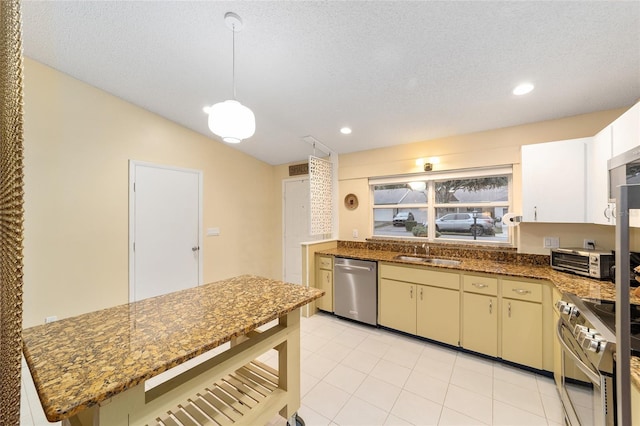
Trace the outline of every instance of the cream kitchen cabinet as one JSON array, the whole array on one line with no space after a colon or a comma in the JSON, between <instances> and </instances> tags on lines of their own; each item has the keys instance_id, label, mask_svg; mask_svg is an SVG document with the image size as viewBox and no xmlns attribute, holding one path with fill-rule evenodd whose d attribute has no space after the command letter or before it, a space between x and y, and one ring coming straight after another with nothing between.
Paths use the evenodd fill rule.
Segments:
<instances>
[{"instance_id":1,"label":"cream kitchen cabinet","mask_svg":"<svg viewBox=\"0 0 640 426\"><path fill-rule=\"evenodd\" d=\"M333 312L333 258L330 256L317 256L316 257L316 278L315 287L325 291L325 295L316 300L315 304L318 309L329 312Z\"/></svg>"},{"instance_id":2,"label":"cream kitchen cabinet","mask_svg":"<svg viewBox=\"0 0 640 426\"><path fill-rule=\"evenodd\" d=\"M541 284L503 279L501 283L502 289L501 357L505 360L539 369L543 369L543 323L542 288Z\"/></svg>"},{"instance_id":3,"label":"cream kitchen cabinet","mask_svg":"<svg viewBox=\"0 0 640 426\"><path fill-rule=\"evenodd\" d=\"M455 290L431 286L418 286L417 309L417 334L420 336L455 346L459 346L460 337L460 294L459 290Z\"/></svg>"},{"instance_id":4,"label":"cream kitchen cabinet","mask_svg":"<svg viewBox=\"0 0 640 426\"><path fill-rule=\"evenodd\" d=\"M633 148L640 146L640 101L624 113L612 123L612 156L616 156Z\"/></svg>"},{"instance_id":5,"label":"cream kitchen cabinet","mask_svg":"<svg viewBox=\"0 0 640 426\"><path fill-rule=\"evenodd\" d=\"M417 308L416 301L416 285L409 283L381 278L379 282L379 305L378 320L379 324L390 328L412 334L416 334L416 312Z\"/></svg>"},{"instance_id":6,"label":"cream kitchen cabinet","mask_svg":"<svg viewBox=\"0 0 640 426\"><path fill-rule=\"evenodd\" d=\"M522 209L523 221L528 222L581 223L586 222L586 193L585 189L586 181L586 145L592 138L583 138L570 140L528 145L522 146L521 156L522 174Z\"/></svg>"},{"instance_id":7,"label":"cream kitchen cabinet","mask_svg":"<svg viewBox=\"0 0 640 426\"><path fill-rule=\"evenodd\" d=\"M380 262L378 271L379 275L378 321L380 325L454 346L460 346L468 350L546 371L554 371L554 338L552 300L552 284L543 281L489 274L456 273L427 267Z\"/></svg>"},{"instance_id":8,"label":"cream kitchen cabinet","mask_svg":"<svg viewBox=\"0 0 640 426\"><path fill-rule=\"evenodd\" d=\"M494 357L498 357L498 282L497 278L465 274L463 277L462 326L461 346L466 349Z\"/></svg>"},{"instance_id":9,"label":"cream kitchen cabinet","mask_svg":"<svg viewBox=\"0 0 640 426\"><path fill-rule=\"evenodd\" d=\"M553 291L552 301L553 305L553 319L552 330L554 334L553 343L553 375L556 386L560 389L562 385L561 381L562 379L562 348L555 334L556 327L560 318L559 312L556 306L557 302L561 300L562 294L558 290L554 288Z\"/></svg>"},{"instance_id":10,"label":"cream kitchen cabinet","mask_svg":"<svg viewBox=\"0 0 640 426\"><path fill-rule=\"evenodd\" d=\"M615 225L615 203L609 203L608 172L607 160L612 156L612 135L613 125L609 125L593 137L587 144L587 222L591 223L607 225Z\"/></svg>"},{"instance_id":11,"label":"cream kitchen cabinet","mask_svg":"<svg viewBox=\"0 0 640 426\"><path fill-rule=\"evenodd\" d=\"M459 307L460 303L460 275L456 273L434 270L420 267L402 266L382 263L379 267L380 280L379 293L379 323L384 326L456 346L459 344L460 317Z\"/></svg>"}]
</instances>

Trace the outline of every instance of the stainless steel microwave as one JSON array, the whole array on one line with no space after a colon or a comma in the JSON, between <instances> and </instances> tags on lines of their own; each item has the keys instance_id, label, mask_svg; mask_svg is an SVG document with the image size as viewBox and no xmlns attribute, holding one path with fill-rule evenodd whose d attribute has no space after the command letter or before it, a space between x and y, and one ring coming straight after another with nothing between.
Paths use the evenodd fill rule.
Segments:
<instances>
[{"instance_id":1,"label":"stainless steel microwave","mask_svg":"<svg viewBox=\"0 0 640 426\"><path fill-rule=\"evenodd\" d=\"M609 202L615 202L617 195L617 187L626 184L640 184L640 146L639 146L616 156L608 160L609 194Z\"/></svg>"}]
</instances>

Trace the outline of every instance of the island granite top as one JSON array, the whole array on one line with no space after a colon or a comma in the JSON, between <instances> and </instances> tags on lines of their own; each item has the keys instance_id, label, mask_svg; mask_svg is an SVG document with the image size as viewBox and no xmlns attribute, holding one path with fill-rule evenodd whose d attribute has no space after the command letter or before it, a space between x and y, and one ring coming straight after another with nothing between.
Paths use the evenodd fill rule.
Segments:
<instances>
[{"instance_id":1,"label":"island granite top","mask_svg":"<svg viewBox=\"0 0 640 426\"><path fill-rule=\"evenodd\" d=\"M77 316L23 330L23 351L41 402L48 420L53 422L67 418L186 361L204 353L301 307L323 295L320 290L250 275L245 275L230 279Z\"/></svg>"}]
</instances>

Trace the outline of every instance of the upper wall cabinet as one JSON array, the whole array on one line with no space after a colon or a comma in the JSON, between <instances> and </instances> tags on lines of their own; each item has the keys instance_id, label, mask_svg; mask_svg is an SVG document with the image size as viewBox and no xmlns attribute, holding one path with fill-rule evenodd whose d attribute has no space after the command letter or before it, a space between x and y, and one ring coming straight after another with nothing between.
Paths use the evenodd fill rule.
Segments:
<instances>
[{"instance_id":1,"label":"upper wall cabinet","mask_svg":"<svg viewBox=\"0 0 640 426\"><path fill-rule=\"evenodd\" d=\"M609 225L615 225L615 218L614 214L615 204L609 202L607 161L611 157L612 149L612 135L613 125L610 125L601 131L591 140L587 142L587 171L587 222L591 223Z\"/></svg>"},{"instance_id":2,"label":"upper wall cabinet","mask_svg":"<svg viewBox=\"0 0 640 426\"><path fill-rule=\"evenodd\" d=\"M523 221L528 222L581 223L586 222L586 144L590 142L592 138L577 139L522 146L522 191Z\"/></svg>"},{"instance_id":3,"label":"upper wall cabinet","mask_svg":"<svg viewBox=\"0 0 640 426\"><path fill-rule=\"evenodd\" d=\"M627 151L640 145L640 102L628 110L612 123L612 156L615 156Z\"/></svg>"}]
</instances>

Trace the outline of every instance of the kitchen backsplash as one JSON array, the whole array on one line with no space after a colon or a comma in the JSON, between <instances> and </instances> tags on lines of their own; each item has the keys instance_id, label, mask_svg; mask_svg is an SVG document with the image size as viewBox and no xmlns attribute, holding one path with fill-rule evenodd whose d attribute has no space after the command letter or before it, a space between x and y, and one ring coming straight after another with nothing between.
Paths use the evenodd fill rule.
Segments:
<instances>
[{"instance_id":1,"label":"kitchen backsplash","mask_svg":"<svg viewBox=\"0 0 640 426\"><path fill-rule=\"evenodd\" d=\"M428 246L430 256L448 258L472 258L478 260L483 259L500 262L506 262L520 265L537 266L542 266L549 265L550 261L549 255L517 253L516 249L512 248L459 244L419 243L411 241L372 239L368 239L364 242L354 241L338 241L337 248L363 249L389 251L413 254L417 245L417 253L422 255L426 254L421 244Z\"/></svg>"}]
</instances>

